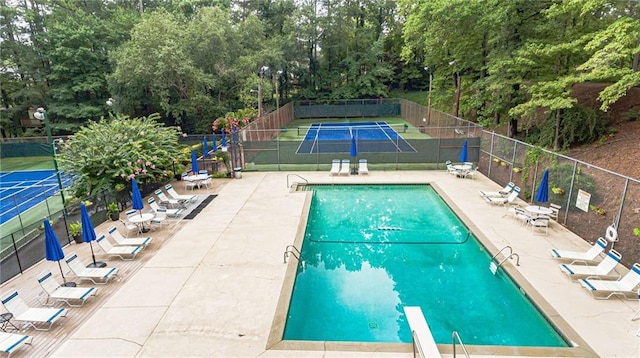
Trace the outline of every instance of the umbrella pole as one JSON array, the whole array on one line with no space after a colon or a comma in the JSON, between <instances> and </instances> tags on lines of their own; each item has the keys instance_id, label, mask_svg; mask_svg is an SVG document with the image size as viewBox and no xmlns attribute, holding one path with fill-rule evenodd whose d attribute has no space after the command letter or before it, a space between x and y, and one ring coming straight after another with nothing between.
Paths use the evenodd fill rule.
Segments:
<instances>
[{"instance_id":1,"label":"umbrella pole","mask_svg":"<svg viewBox=\"0 0 640 358\"><path fill-rule=\"evenodd\" d=\"M59 260L58 263L62 278L63 278L63 284L60 286L67 287L76 287L76 283L74 282L67 282L65 277Z\"/></svg>"},{"instance_id":2,"label":"umbrella pole","mask_svg":"<svg viewBox=\"0 0 640 358\"><path fill-rule=\"evenodd\" d=\"M86 267L97 268L101 268L106 266L106 263L102 262L96 262L95 255L92 246L92 242L88 242L90 243L91 253L92 255L93 263L90 264Z\"/></svg>"}]
</instances>

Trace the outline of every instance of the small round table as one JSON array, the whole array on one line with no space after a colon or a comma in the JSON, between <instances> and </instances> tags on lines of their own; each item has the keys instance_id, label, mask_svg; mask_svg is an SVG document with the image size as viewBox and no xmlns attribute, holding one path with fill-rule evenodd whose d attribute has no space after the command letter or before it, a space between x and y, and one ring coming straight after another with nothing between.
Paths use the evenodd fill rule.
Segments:
<instances>
[{"instance_id":1,"label":"small round table","mask_svg":"<svg viewBox=\"0 0 640 358\"><path fill-rule=\"evenodd\" d=\"M141 224L141 226L140 231L144 233L148 232L150 230L147 228L145 228L144 223L147 222L151 221L155 216L154 214L148 213L145 213L141 214L136 214L132 215L127 219L131 222L137 224Z\"/></svg>"},{"instance_id":2,"label":"small round table","mask_svg":"<svg viewBox=\"0 0 640 358\"><path fill-rule=\"evenodd\" d=\"M18 331L20 330L11 322L10 321L13 317L13 313L3 313L1 314L0 315L0 328L1 330L6 332L6 329L9 324L14 329Z\"/></svg>"},{"instance_id":3,"label":"small round table","mask_svg":"<svg viewBox=\"0 0 640 358\"><path fill-rule=\"evenodd\" d=\"M526 207L525 208L526 211L536 215L537 216L544 215L548 216L554 212L549 208L537 205L531 205Z\"/></svg>"}]
</instances>

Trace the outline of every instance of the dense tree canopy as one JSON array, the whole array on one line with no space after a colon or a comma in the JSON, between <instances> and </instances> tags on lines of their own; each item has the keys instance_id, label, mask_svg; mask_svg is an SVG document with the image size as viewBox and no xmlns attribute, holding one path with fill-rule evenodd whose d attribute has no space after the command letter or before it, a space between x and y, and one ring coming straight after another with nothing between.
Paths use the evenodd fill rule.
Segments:
<instances>
[{"instance_id":1,"label":"dense tree canopy","mask_svg":"<svg viewBox=\"0 0 640 358\"><path fill-rule=\"evenodd\" d=\"M283 101L298 99L380 98L390 96L393 90L425 90L432 74L434 87L432 96L435 107L453 114L458 93L460 116L487 125L510 124L512 136L521 128L540 127L549 144L559 148L575 137L581 116L572 114L577 102L570 96L573 85L590 81L610 84L599 94L603 112L631 87L640 85L640 7L635 0L429 0L365 0L351 1L329 0L144 0L91 1L55 0L0 1L2 47L0 73L0 123L3 136L24 135L19 122L28 116L27 108L39 106L47 107L55 134L72 133L82 124L114 112L144 117L157 112L164 123L182 126L187 132L210 132L212 120L245 107L257 107L256 87L263 85L265 106L273 103L276 80ZM115 98L113 108L105 105L107 98Z\"/></svg>"}]
</instances>

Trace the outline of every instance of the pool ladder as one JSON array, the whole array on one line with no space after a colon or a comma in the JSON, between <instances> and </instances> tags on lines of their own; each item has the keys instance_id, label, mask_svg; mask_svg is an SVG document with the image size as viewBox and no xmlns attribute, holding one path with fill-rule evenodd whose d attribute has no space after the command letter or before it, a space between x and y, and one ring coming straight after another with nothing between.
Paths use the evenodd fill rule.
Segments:
<instances>
[{"instance_id":1,"label":"pool ladder","mask_svg":"<svg viewBox=\"0 0 640 358\"><path fill-rule=\"evenodd\" d=\"M304 180L304 186L308 185L308 180L301 176L297 174L293 173L294 174L288 174L287 177L287 188L291 188L294 184L297 184L297 182L292 182L290 185L290 177L293 176L302 179L303 182Z\"/></svg>"},{"instance_id":2,"label":"pool ladder","mask_svg":"<svg viewBox=\"0 0 640 358\"><path fill-rule=\"evenodd\" d=\"M460 345L465 356L465 357L469 358L470 357L462 340L457 331L453 331L452 334L453 358L457 357L456 352L456 345L457 347L456 341L459 342L459 346Z\"/></svg>"},{"instance_id":3,"label":"pool ladder","mask_svg":"<svg viewBox=\"0 0 640 358\"><path fill-rule=\"evenodd\" d=\"M283 260L285 264L286 262L287 264L287 258L291 255L293 255L299 262L302 256L300 250L299 250L293 245L289 245L285 248Z\"/></svg>"},{"instance_id":4,"label":"pool ladder","mask_svg":"<svg viewBox=\"0 0 640 358\"><path fill-rule=\"evenodd\" d=\"M507 245L500 250L491 258L490 262L489 267L492 273L495 275L499 267L501 267L503 263L514 257L516 258L516 266L519 266L519 255L516 253L514 253L512 247ZM503 260L498 263L497 264L494 260L501 252L505 250L506 249L510 250L509 251L509 255L506 256Z\"/></svg>"}]
</instances>

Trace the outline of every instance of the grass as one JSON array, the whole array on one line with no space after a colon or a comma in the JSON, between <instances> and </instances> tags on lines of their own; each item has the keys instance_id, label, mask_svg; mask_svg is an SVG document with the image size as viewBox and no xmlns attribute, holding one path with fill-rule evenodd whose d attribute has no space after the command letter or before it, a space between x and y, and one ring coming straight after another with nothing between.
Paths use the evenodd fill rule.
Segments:
<instances>
[{"instance_id":1,"label":"grass","mask_svg":"<svg viewBox=\"0 0 640 358\"><path fill-rule=\"evenodd\" d=\"M0 167L0 171L6 172L13 171L45 170L53 170L54 168L52 157L48 156L39 156L37 157L26 157L6 158L2 158Z\"/></svg>"}]
</instances>

